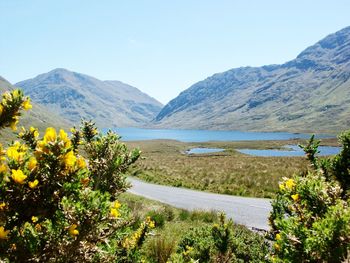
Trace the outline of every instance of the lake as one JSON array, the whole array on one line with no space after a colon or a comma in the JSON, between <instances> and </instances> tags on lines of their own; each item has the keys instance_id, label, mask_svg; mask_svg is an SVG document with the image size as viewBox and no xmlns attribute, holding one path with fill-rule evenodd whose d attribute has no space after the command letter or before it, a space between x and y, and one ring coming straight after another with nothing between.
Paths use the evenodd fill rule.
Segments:
<instances>
[{"instance_id":1,"label":"lake","mask_svg":"<svg viewBox=\"0 0 350 263\"><path fill-rule=\"evenodd\" d=\"M191 149L186 151L186 154L200 154L211 153L215 153L224 151L224 149L220 148L191 148Z\"/></svg>"},{"instance_id":2,"label":"lake","mask_svg":"<svg viewBox=\"0 0 350 263\"><path fill-rule=\"evenodd\" d=\"M197 130L187 130L165 129L153 129L131 128L116 128L112 130L116 132L122 137L121 141L155 140L153 139L167 139L176 140L184 142L197 142L220 141L246 141L269 140L286 140L299 138L304 139L309 139L311 135L307 134L282 132L254 132L232 131ZM328 135L318 135L317 138L328 138L333 137ZM103 131L105 132L109 129L105 129Z\"/></svg>"},{"instance_id":3,"label":"lake","mask_svg":"<svg viewBox=\"0 0 350 263\"><path fill-rule=\"evenodd\" d=\"M238 151L245 154L256 156L272 157L293 156L304 156L305 154L304 152L299 146L295 145L287 145L285 146L286 150L280 149L266 149L262 150L252 149L240 149L236 150ZM341 149L341 147L324 146L319 146L318 149L321 152L318 155L320 156L335 155L339 153Z\"/></svg>"}]
</instances>

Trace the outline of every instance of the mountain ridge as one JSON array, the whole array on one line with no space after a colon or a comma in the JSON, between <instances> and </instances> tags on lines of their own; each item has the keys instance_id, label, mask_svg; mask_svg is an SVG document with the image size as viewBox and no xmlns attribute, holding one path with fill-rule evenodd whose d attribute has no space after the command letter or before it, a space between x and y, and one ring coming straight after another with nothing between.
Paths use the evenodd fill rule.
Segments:
<instances>
[{"instance_id":1,"label":"mountain ridge","mask_svg":"<svg viewBox=\"0 0 350 263\"><path fill-rule=\"evenodd\" d=\"M350 92L350 26L329 35L300 53L296 58L281 65L273 64L260 67L242 67L215 74L192 85L164 106L153 122L154 127L169 128L229 129L238 130L284 131L302 131L337 132L350 126Z\"/></svg>"},{"instance_id":2,"label":"mountain ridge","mask_svg":"<svg viewBox=\"0 0 350 263\"><path fill-rule=\"evenodd\" d=\"M163 105L159 102L136 88L120 81L109 80L103 81L88 75L71 71L61 68L57 68L46 73L40 74L34 78L19 82L16 85L20 87L29 94L34 102L48 106L62 116L74 123L79 123L81 118L88 119L92 119L100 127L139 127L144 125L154 118Z\"/></svg>"},{"instance_id":3,"label":"mountain ridge","mask_svg":"<svg viewBox=\"0 0 350 263\"><path fill-rule=\"evenodd\" d=\"M19 127L23 126L27 128L30 126L38 127L40 131L44 131L47 127L52 126L58 128L62 128L67 129L73 125L67 121L60 117L46 108L32 101L32 109L28 111L23 111L18 126ZM0 76L0 94L3 94L4 92L13 90L17 88L4 78ZM1 131L1 136L11 139L15 139L16 136L8 129ZM29 95L25 93L26 96Z\"/></svg>"}]
</instances>

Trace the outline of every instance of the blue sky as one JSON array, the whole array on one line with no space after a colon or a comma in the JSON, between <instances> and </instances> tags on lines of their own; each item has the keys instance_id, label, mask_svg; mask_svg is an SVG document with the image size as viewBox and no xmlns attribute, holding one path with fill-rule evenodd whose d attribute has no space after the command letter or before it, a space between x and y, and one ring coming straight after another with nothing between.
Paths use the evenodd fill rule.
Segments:
<instances>
[{"instance_id":1,"label":"blue sky","mask_svg":"<svg viewBox=\"0 0 350 263\"><path fill-rule=\"evenodd\" d=\"M85 0L0 0L0 75L7 79L12 83L27 79L59 67L90 75L103 80L119 80L136 87L165 103L196 82L215 73L242 66L257 66L282 63L294 58L304 49L327 35L350 25L350 0L295 0L291 1L275 0L240 0L178 0L174 1L156 0L93 1Z\"/></svg>"}]
</instances>

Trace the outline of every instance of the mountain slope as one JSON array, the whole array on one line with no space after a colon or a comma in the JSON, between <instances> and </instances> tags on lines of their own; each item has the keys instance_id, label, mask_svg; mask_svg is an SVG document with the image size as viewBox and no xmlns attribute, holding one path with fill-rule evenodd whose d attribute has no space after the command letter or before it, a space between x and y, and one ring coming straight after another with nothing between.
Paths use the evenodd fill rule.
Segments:
<instances>
[{"instance_id":1,"label":"mountain slope","mask_svg":"<svg viewBox=\"0 0 350 263\"><path fill-rule=\"evenodd\" d=\"M79 124L81 119L92 119L100 127L116 127L141 126L153 119L161 109L162 104L133 87L118 81L102 81L86 75L62 69L56 69L38 76L34 78L17 83L16 85L22 88L36 102L43 105L48 106L55 112L75 123Z\"/></svg>"},{"instance_id":2,"label":"mountain slope","mask_svg":"<svg viewBox=\"0 0 350 263\"><path fill-rule=\"evenodd\" d=\"M153 124L159 127L217 129L262 130L316 131L321 132L336 132L350 127L350 26L330 35L304 51L295 59L282 65L272 65L260 67L250 67L238 68L214 75L193 85L167 104L157 116Z\"/></svg>"},{"instance_id":3,"label":"mountain slope","mask_svg":"<svg viewBox=\"0 0 350 263\"><path fill-rule=\"evenodd\" d=\"M44 131L47 127L52 126L58 128L62 128L66 129L72 126L69 122L63 119L57 115L51 112L46 108L37 104L34 102L32 102L32 109L28 111L23 111L20 120L18 127L23 126L27 127L31 126L38 127L40 131ZM0 94L2 94L6 91L10 91L16 88L6 80L0 76ZM1 137L9 138L13 139L15 138L9 128L1 131ZM29 95L26 92L25 95ZM3 139L5 138L0 138Z\"/></svg>"}]
</instances>

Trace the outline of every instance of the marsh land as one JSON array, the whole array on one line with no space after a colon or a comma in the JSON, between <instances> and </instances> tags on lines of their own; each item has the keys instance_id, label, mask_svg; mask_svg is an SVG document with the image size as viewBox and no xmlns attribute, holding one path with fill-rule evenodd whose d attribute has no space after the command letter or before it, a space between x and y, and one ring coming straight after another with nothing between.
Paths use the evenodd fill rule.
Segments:
<instances>
[{"instance_id":1,"label":"marsh land","mask_svg":"<svg viewBox=\"0 0 350 263\"><path fill-rule=\"evenodd\" d=\"M287 144L293 144L306 143L305 140L298 139L294 140L268 141L211 142L200 142L194 143L171 140L154 140L131 142L127 142L128 147L139 147L142 152L142 157L132 169L131 175L148 182L224 194L245 196L273 198L277 190L279 181L284 177L288 177L301 171L306 171L309 164L304 157L260 157L247 155L239 152L235 149L277 149L282 147ZM186 154L186 150L197 147L220 148L225 149L223 152L203 154ZM323 139L321 145L338 146L337 139Z\"/></svg>"}]
</instances>

